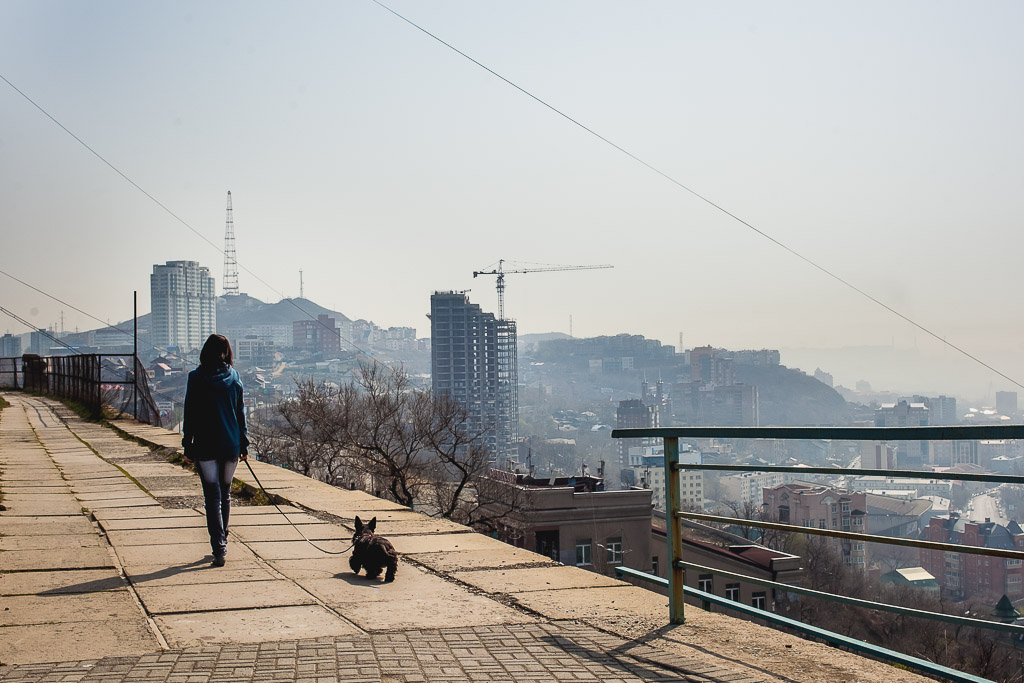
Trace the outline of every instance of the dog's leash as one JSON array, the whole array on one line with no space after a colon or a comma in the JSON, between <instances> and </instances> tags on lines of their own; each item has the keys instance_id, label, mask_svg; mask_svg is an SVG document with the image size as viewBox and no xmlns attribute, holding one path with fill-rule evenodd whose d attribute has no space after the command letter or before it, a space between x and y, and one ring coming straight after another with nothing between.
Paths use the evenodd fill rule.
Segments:
<instances>
[{"instance_id":1,"label":"dog's leash","mask_svg":"<svg viewBox=\"0 0 1024 683\"><path fill-rule=\"evenodd\" d=\"M260 490L264 493L277 510L285 519L299 534L305 541L318 550L330 555L338 555L343 554L354 547L354 542L348 547L340 551L332 551L326 550L318 545L303 534L296 524L291 521L286 513L278 506L273 497L268 493L259 480L247 459L244 461L252 476Z\"/></svg>"}]
</instances>

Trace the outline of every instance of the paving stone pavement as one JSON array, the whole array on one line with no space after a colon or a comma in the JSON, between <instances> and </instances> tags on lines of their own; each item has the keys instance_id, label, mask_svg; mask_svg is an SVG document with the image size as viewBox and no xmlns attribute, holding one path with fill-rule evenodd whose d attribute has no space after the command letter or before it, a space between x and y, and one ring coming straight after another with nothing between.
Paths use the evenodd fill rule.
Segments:
<instances>
[{"instance_id":1,"label":"paving stone pavement","mask_svg":"<svg viewBox=\"0 0 1024 683\"><path fill-rule=\"evenodd\" d=\"M4 683L95 683L254 683L259 682L340 683L379 681L386 683L436 683L462 681L572 681L617 683L682 681L692 683L722 680L737 683L755 680L743 677L707 678L692 670L693 663L679 661L652 650L651 657L630 656L619 651L627 642L578 624L538 624L530 625L405 631L370 635L172 650L132 657L109 657L105 659L0 668L0 680Z\"/></svg>"}]
</instances>

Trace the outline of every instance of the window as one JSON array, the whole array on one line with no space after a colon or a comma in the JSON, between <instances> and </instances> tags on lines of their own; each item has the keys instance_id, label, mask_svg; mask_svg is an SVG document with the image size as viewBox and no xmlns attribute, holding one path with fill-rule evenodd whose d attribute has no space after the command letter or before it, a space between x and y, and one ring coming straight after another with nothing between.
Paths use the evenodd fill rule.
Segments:
<instances>
[{"instance_id":1,"label":"window","mask_svg":"<svg viewBox=\"0 0 1024 683\"><path fill-rule=\"evenodd\" d=\"M726 598L730 600L736 601L740 600L740 583L732 583L726 585Z\"/></svg>"},{"instance_id":2,"label":"window","mask_svg":"<svg viewBox=\"0 0 1024 683\"><path fill-rule=\"evenodd\" d=\"M700 574L698 581L698 589L708 593L713 593L713 574Z\"/></svg>"},{"instance_id":3,"label":"window","mask_svg":"<svg viewBox=\"0 0 1024 683\"><path fill-rule=\"evenodd\" d=\"M819 522L818 528L821 529L826 529L826 520L824 519L820 519Z\"/></svg>"},{"instance_id":4,"label":"window","mask_svg":"<svg viewBox=\"0 0 1024 683\"><path fill-rule=\"evenodd\" d=\"M652 574L659 576L659 560L658 556L652 556Z\"/></svg>"},{"instance_id":5,"label":"window","mask_svg":"<svg viewBox=\"0 0 1024 683\"><path fill-rule=\"evenodd\" d=\"M853 545L853 550L856 551L863 551L865 548L865 544L862 542L855 542Z\"/></svg>"},{"instance_id":6,"label":"window","mask_svg":"<svg viewBox=\"0 0 1024 683\"><path fill-rule=\"evenodd\" d=\"M853 526L856 527L862 527L863 525L863 518L859 516L854 518L853 519Z\"/></svg>"},{"instance_id":7,"label":"window","mask_svg":"<svg viewBox=\"0 0 1024 683\"><path fill-rule=\"evenodd\" d=\"M607 539L606 546L607 563L621 563L623 554L622 547L622 541L621 537L613 537Z\"/></svg>"},{"instance_id":8,"label":"window","mask_svg":"<svg viewBox=\"0 0 1024 683\"><path fill-rule=\"evenodd\" d=\"M841 511L847 515L850 511L850 502L848 501L842 501L841 504Z\"/></svg>"},{"instance_id":9,"label":"window","mask_svg":"<svg viewBox=\"0 0 1024 683\"><path fill-rule=\"evenodd\" d=\"M766 591L761 591L759 592L754 592L752 595L752 600L751 604L754 608L764 610L766 609Z\"/></svg>"},{"instance_id":10,"label":"window","mask_svg":"<svg viewBox=\"0 0 1024 683\"><path fill-rule=\"evenodd\" d=\"M1022 559L1005 559L1005 567L1018 567L1022 565ZM988 562L986 559L986 565Z\"/></svg>"},{"instance_id":11,"label":"window","mask_svg":"<svg viewBox=\"0 0 1024 683\"><path fill-rule=\"evenodd\" d=\"M592 565L592 543L591 539L576 540L576 566L583 566Z\"/></svg>"}]
</instances>

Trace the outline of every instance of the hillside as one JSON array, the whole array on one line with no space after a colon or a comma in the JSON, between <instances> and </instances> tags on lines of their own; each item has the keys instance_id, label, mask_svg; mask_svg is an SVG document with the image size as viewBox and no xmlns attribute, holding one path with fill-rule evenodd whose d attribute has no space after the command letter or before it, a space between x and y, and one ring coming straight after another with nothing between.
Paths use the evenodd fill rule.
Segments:
<instances>
[{"instance_id":1,"label":"hillside","mask_svg":"<svg viewBox=\"0 0 1024 683\"><path fill-rule=\"evenodd\" d=\"M768 366L736 365L736 381L758 386L760 425L795 426L840 425L849 423L850 413L848 404L835 390L810 376L783 366Z\"/></svg>"},{"instance_id":2,"label":"hillside","mask_svg":"<svg viewBox=\"0 0 1024 683\"><path fill-rule=\"evenodd\" d=\"M307 319L307 313L314 318L321 314L327 314L335 318L339 323L349 321L348 317L341 313L329 310L308 299L301 298L285 299L273 304L266 303L246 294L240 294L233 297L217 297L217 332L224 333L228 328L262 325L291 325L293 321ZM149 330L151 314L147 313L139 316L138 321L140 330ZM117 324L122 329L131 330L132 323L130 319Z\"/></svg>"},{"instance_id":3,"label":"hillside","mask_svg":"<svg viewBox=\"0 0 1024 683\"><path fill-rule=\"evenodd\" d=\"M545 333L538 333L522 334L518 335L518 341L523 344L538 344L538 343L555 339L570 339L569 335L559 332L549 332Z\"/></svg>"},{"instance_id":4,"label":"hillside","mask_svg":"<svg viewBox=\"0 0 1024 683\"><path fill-rule=\"evenodd\" d=\"M314 318L321 314L325 314L335 318L339 323L349 321L348 317L338 312L332 311L304 298L285 299L273 304L263 302L246 294L240 294L232 297L220 297L217 301L217 328L220 333L232 327L263 325L291 325L293 321Z\"/></svg>"}]
</instances>

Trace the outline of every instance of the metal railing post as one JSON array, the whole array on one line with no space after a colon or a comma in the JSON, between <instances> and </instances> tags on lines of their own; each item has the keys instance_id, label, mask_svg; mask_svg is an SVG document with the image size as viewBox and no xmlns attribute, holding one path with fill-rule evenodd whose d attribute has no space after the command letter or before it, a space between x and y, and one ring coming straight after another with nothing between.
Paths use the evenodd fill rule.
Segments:
<instances>
[{"instance_id":1,"label":"metal railing post","mask_svg":"<svg viewBox=\"0 0 1024 683\"><path fill-rule=\"evenodd\" d=\"M666 500L666 530L668 542L669 564L669 592L670 624L684 624L684 569L682 565L682 541L680 520L677 514L680 510L681 504L679 465L679 441L677 437L664 437L664 445Z\"/></svg>"}]
</instances>

